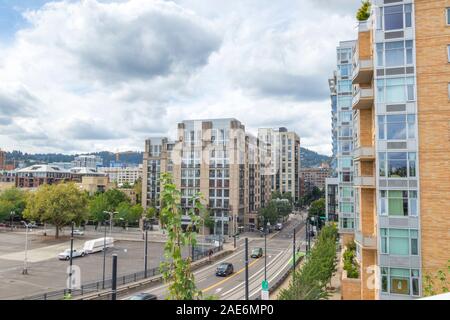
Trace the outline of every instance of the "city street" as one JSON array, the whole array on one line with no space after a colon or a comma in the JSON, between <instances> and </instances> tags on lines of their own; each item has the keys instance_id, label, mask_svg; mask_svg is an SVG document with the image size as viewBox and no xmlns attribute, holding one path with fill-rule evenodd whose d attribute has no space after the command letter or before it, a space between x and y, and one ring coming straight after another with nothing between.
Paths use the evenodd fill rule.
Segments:
<instances>
[{"instance_id":1,"label":"city street","mask_svg":"<svg viewBox=\"0 0 450 320\"><path fill-rule=\"evenodd\" d=\"M213 296L219 299L234 300L240 300L245 299L245 248L243 236L238 240L238 247L234 253L223 259L194 272L197 287L203 292L204 296ZM291 219L280 232L268 234L267 239L267 279L269 283L269 287L279 279L288 269L292 267L292 243L293 229L296 228L296 244L303 252L306 248L304 223L299 215L294 215ZM249 294L251 300L261 295L261 285L264 278L264 256L257 259L253 259L249 257ZM234 273L227 277L215 277L215 271L218 265L223 262L228 262L233 264L234 268ZM157 295L159 299L164 299L167 293L167 285L160 285L144 291ZM249 239L249 255L253 249L260 247L264 249L264 237ZM124 297L126 300L129 296Z\"/></svg>"}]
</instances>

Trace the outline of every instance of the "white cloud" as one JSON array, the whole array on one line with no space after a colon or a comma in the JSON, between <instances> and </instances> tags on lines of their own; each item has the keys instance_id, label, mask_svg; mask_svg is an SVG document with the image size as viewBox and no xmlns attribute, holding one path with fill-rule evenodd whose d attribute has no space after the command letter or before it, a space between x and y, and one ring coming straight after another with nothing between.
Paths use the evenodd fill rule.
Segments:
<instances>
[{"instance_id":1,"label":"white cloud","mask_svg":"<svg viewBox=\"0 0 450 320\"><path fill-rule=\"evenodd\" d=\"M0 44L0 83L9 84L0 87L0 143L4 148L35 152L57 151L74 152L124 149L142 149L145 137L156 134L175 134L177 122L185 119L227 117L239 118L254 133L259 126L285 126L301 134L302 145L323 153L331 153L331 127L327 80L335 66L335 48L339 41L355 36L353 16L358 3L347 0L322 1L331 5L319 5L316 0L280 1L258 0L201 1L197 0L160 1L155 0L103 1L86 0L49 3L38 10L24 13L30 25L16 34L14 43L8 48ZM32 112L33 120L26 118Z\"/></svg>"}]
</instances>

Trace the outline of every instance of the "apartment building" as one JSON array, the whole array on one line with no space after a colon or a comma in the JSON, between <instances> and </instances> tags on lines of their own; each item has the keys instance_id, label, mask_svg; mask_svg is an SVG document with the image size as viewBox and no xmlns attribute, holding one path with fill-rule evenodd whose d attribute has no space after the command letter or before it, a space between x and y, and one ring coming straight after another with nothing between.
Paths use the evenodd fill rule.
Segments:
<instances>
[{"instance_id":1,"label":"apartment building","mask_svg":"<svg viewBox=\"0 0 450 320\"><path fill-rule=\"evenodd\" d=\"M75 157L75 158L72 162L72 166L75 167L83 167L94 168L101 167L103 164L103 160L101 157L93 155L82 155Z\"/></svg>"},{"instance_id":2,"label":"apartment building","mask_svg":"<svg viewBox=\"0 0 450 320\"><path fill-rule=\"evenodd\" d=\"M165 172L173 173L172 149L174 149L175 143L169 140L165 137L153 137L155 138L150 138L145 141L145 150L143 156L142 181L142 205L145 209L151 207L160 208L160 175Z\"/></svg>"},{"instance_id":3,"label":"apartment building","mask_svg":"<svg viewBox=\"0 0 450 320\"><path fill-rule=\"evenodd\" d=\"M142 177L143 173L143 165L128 167L102 167L98 168L98 171L104 173L108 175L110 181L117 184L118 186L122 186L126 184L134 185L136 181Z\"/></svg>"},{"instance_id":4,"label":"apartment building","mask_svg":"<svg viewBox=\"0 0 450 320\"><path fill-rule=\"evenodd\" d=\"M262 128L258 129L258 139L267 145L271 153L270 156L270 173L272 180L272 191L278 191L284 193L291 193L292 197L295 201L299 201L300 193L299 179L300 175L300 138L295 132L286 130L288 129L283 127L278 129L268 128Z\"/></svg>"},{"instance_id":5,"label":"apartment building","mask_svg":"<svg viewBox=\"0 0 450 320\"><path fill-rule=\"evenodd\" d=\"M301 173L300 184L300 195L302 196L312 191L315 186L321 190L325 190L326 179L330 177L332 172L330 167L326 166L314 168L301 168L300 173Z\"/></svg>"},{"instance_id":6,"label":"apartment building","mask_svg":"<svg viewBox=\"0 0 450 320\"><path fill-rule=\"evenodd\" d=\"M425 275L446 269L450 255L450 225L446 208L450 203L450 141L449 137L450 121L450 39L449 2L444 0L387 1L372 0L371 18L358 24L358 39L353 50L352 101L354 132L353 143L355 218L354 239L357 246L357 258L360 268L360 278L352 283L356 290L346 290L347 282L343 283L343 291L352 292L347 298L360 299L411 299L423 296L423 280Z\"/></svg>"},{"instance_id":7,"label":"apartment building","mask_svg":"<svg viewBox=\"0 0 450 320\"><path fill-rule=\"evenodd\" d=\"M147 138L143 160L143 172L142 203L144 207L159 207L161 186L160 177L162 173L168 172L172 173L176 186L181 192L181 207L185 214L182 221L183 225L188 225L190 220L186 213L192 207L191 198L198 193L202 193L204 203L208 208L215 222L212 232L219 237L231 236L240 231L257 228L259 223L257 214L259 209L270 200L272 179L269 172L270 161L268 148L264 143L254 136L245 132L245 126L239 121L233 118L221 119L187 120L179 123L175 142L171 142L166 138Z\"/></svg>"},{"instance_id":8,"label":"apartment building","mask_svg":"<svg viewBox=\"0 0 450 320\"><path fill-rule=\"evenodd\" d=\"M329 82L332 105L332 135L335 147L333 147L333 156L331 176L336 177L336 180L329 181L326 185L325 193L327 196L326 202L331 203L337 201L338 205L334 212L329 212L329 206L326 207L326 216L333 215L334 219L338 218L339 231L345 243L353 238L354 226L354 203L353 180L353 130L352 107L352 60L354 48L356 41L342 41L337 48L337 68ZM328 198L328 195L334 195L337 187L337 200Z\"/></svg>"},{"instance_id":9,"label":"apartment building","mask_svg":"<svg viewBox=\"0 0 450 320\"><path fill-rule=\"evenodd\" d=\"M56 166L52 166L41 164L35 165L25 168L16 171L15 182L16 187L21 188L37 188L44 184L52 184L65 181L72 181L72 175L70 171Z\"/></svg>"}]
</instances>

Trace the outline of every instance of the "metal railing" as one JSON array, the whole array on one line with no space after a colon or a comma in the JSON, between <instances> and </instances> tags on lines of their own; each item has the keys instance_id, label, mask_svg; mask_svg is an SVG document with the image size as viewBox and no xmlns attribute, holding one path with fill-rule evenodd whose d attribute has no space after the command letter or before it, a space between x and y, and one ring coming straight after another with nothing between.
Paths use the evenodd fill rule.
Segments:
<instances>
[{"instance_id":1,"label":"metal railing","mask_svg":"<svg viewBox=\"0 0 450 320\"><path fill-rule=\"evenodd\" d=\"M82 295L106 290L112 288L112 278L106 278L103 287L103 280L101 280L81 285L80 288L74 289L71 290L71 297L83 296ZM62 300L70 293L69 289L62 289L60 290L52 291L23 298L22 300ZM134 273L123 275L117 277L117 285L123 285L146 279L145 275L145 271L140 271ZM210 255L210 253L214 254L223 250L223 245L218 247L213 247L205 248L205 250L199 250L199 248L195 248L193 257L193 261L197 261ZM147 278L153 277L161 274L160 267L147 269Z\"/></svg>"}]
</instances>

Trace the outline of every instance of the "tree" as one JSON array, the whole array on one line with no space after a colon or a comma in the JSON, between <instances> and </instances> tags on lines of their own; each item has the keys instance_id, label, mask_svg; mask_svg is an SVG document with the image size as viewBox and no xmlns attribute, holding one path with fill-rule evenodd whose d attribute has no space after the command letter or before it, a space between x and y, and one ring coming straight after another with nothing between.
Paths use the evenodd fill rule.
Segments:
<instances>
[{"instance_id":1,"label":"tree","mask_svg":"<svg viewBox=\"0 0 450 320\"><path fill-rule=\"evenodd\" d=\"M91 199L90 199L88 207L89 209L90 219L97 223L99 223L108 219L108 215L104 212L109 210L108 200L105 194L101 193L96 195Z\"/></svg>"},{"instance_id":2,"label":"tree","mask_svg":"<svg viewBox=\"0 0 450 320\"><path fill-rule=\"evenodd\" d=\"M336 269L337 264L336 253L337 227L333 224L329 224L322 229L314 246L311 251L309 256L303 265L300 270L296 270L293 279L290 283L288 288L281 291L278 299L283 300L313 300L326 299L330 296L326 290L326 286Z\"/></svg>"},{"instance_id":3,"label":"tree","mask_svg":"<svg viewBox=\"0 0 450 320\"><path fill-rule=\"evenodd\" d=\"M312 202L308 212L309 217L315 217L318 219L325 216L325 200L326 199L322 198L318 200L316 200Z\"/></svg>"},{"instance_id":4,"label":"tree","mask_svg":"<svg viewBox=\"0 0 450 320\"><path fill-rule=\"evenodd\" d=\"M197 242L195 230L200 226L200 215L205 209L201 202L201 195L195 195L192 200L193 206L187 213L190 218L190 223L184 232L182 228L182 220L183 212L181 208L181 194L173 182L172 176L168 173L162 173L161 178L162 187L161 196L162 202L160 215L161 223L168 235L164 250L166 261L161 262L160 267L165 282L170 282L168 289L168 299L173 300L191 300L200 298L203 294L196 288L194 275L191 269L191 257L182 258L182 248L185 246L195 246Z\"/></svg>"},{"instance_id":5,"label":"tree","mask_svg":"<svg viewBox=\"0 0 450 320\"><path fill-rule=\"evenodd\" d=\"M107 204L108 202L108 207L107 211L117 211L117 207L122 203L125 202L130 203L130 200L127 195L118 189L113 188L115 189L110 189L105 192L104 194L106 198Z\"/></svg>"},{"instance_id":6,"label":"tree","mask_svg":"<svg viewBox=\"0 0 450 320\"><path fill-rule=\"evenodd\" d=\"M55 238L59 238L59 232L61 228L74 222L78 225L89 217L87 212L88 202L86 195L82 192L72 183L61 183L54 185L43 185L34 193L30 193L27 201L26 208L23 215L25 219L34 219L53 224L56 230Z\"/></svg>"},{"instance_id":7,"label":"tree","mask_svg":"<svg viewBox=\"0 0 450 320\"><path fill-rule=\"evenodd\" d=\"M264 226L269 222L273 225L277 222L278 218L278 209L274 201L270 201L268 205L264 208L260 208L258 214L259 214L259 218L262 222Z\"/></svg>"},{"instance_id":8,"label":"tree","mask_svg":"<svg viewBox=\"0 0 450 320\"><path fill-rule=\"evenodd\" d=\"M13 215L21 217L26 205L26 193L19 189L15 188L11 188L4 191L0 194L0 221L5 220L10 218L11 211L15 214Z\"/></svg>"},{"instance_id":9,"label":"tree","mask_svg":"<svg viewBox=\"0 0 450 320\"><path fill-rule=\"evenodd\" d=\"M278 215L278 217L285 217L289 215L292 211L292 203L287 199L275 199L277 200L272 200L272 201L275 205L277 209Z\"/></svg>"}]
</instances>

